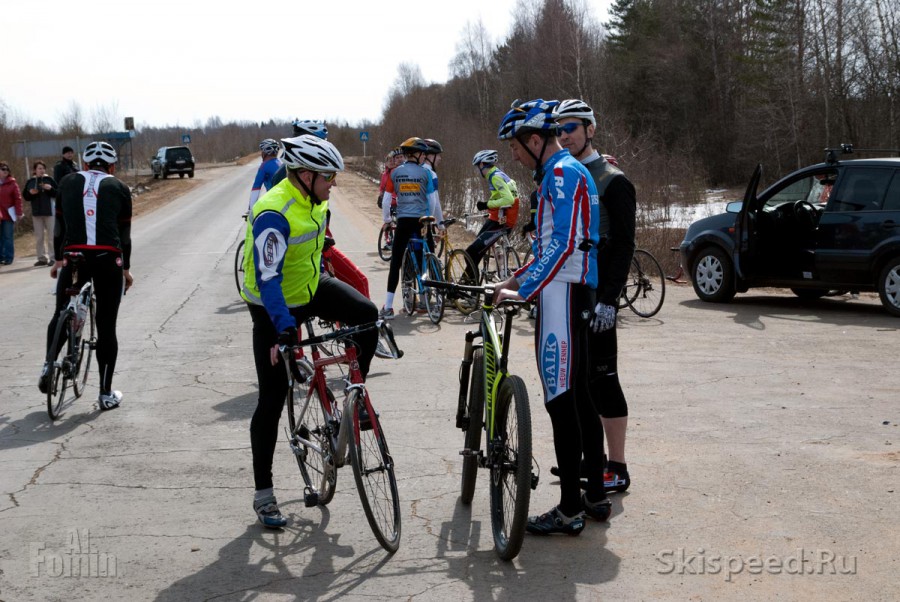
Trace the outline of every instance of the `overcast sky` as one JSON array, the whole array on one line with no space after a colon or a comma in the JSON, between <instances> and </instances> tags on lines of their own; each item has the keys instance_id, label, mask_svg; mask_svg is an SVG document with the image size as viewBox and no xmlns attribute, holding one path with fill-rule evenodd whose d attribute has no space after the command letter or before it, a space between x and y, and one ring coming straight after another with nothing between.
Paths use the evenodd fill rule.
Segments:
<instances>
[{"instance_id":1,"label":"overcast sky","mask_svg":"<svg viewBox=\"0 0 900 602\"><path fill-rule=\"evenodd\" d=\"M466 0L394 2L354 0L278 1L216 0L90 0L81 3L75 0L4 1L3 33L0 37L0 53L4 58L0 99L16 123L42 123L55 128L74 100L81 107L88 127L90 115L100 107L115 111L118 122L131 115L137 124L191 126L214 115L228 121L306 118L349 121L378 120L401 61L418 64L427 82L446 82L448 66L466 23L481 19L496 45L509 31L516 0ZM598 20L605 21L610 0L587 0Z\"/></svg>"}]
</instances>

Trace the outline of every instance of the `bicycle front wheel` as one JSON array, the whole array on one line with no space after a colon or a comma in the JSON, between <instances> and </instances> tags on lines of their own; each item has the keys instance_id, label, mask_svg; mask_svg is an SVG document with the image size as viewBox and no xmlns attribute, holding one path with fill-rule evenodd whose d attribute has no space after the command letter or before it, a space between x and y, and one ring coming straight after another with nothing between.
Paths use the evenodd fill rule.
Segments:
<instances>
[{"instance_id":1,"label":"bicycle front wheel","mask_svg":"<svg viewBox=\"0 0 900 602\"><path fill-rule=\"evenodd\" d=\"M401 531L401 519L398 490L394 470L394 463L388 449L382 426L368 399L367 393L362 395L358 389L351 391L347 407L353 413L351 421L353 432L349 438L351 463L361 502L368 522L376 538L385 550L391 553L396 552L399 547ZM361 415L365 409L368 419L361 422Z\"/></svg>"},{"instance_id":2,"label":"bicycle front wheel","mask_svg":"<svg viewBox=\"0 0 900 602\"><path fill-rule=\"evenodd\" d=\"M416 289L418 285L415 262L408 248L404 253L401 268L401 290L404 310L408 315L412 315L416 309Z\"/></svg>"},{"instance_id":3,"label":"bicycle front wheel","mask_svg":"<svg viewBox=\"0 0 900 602\"><path fill-rule=\"evenodd\" d=\"M88 302L88 309L78 342L78 354L76 363L73 373L73 387L76 398L80 397L85 390L90 368L93 351L96 345L95 334L95 300L91 291Z\"/></svg>"},{"instance_id":4,"label":"bicycle front wheel","mask_svg":"<svg viewBox=\"0 0 900 602\"><path fill-rule=\"evenodd\" d=\"M484 424L484 361L482 348L476 348L473 353L473 359L470 384L465 417L466 427L461 483L460 502L466 505L471 504L474 495L478 466L478 454L481 448L481 436Z\"/></svg>"},{"instance_id":5,"label":"bicycle front wheel","mask_svg":"<svg viewBox=\"0 0 900 602\"><path fill-rule=\"evenodd\" d=\"M71 341L69 337L72 320L72 314L70 310L64 310L58 321L47 359L49 366L49 373L47 395L47 408L50 419L55 420L61 416L68 380L66 376L66 364L71 353ZM65 345L65 354L62 361L58 361L59 357L57 350L61 345Z\"/></svg>"},{"instance_id":6,"label":"bicycle front wheel","mask_svg":"<svg viewBox=\"0 0 900 602\"><path fill-rule=\"evenodd\" d=\"M423 291L426 310L430 319L433 324L439 324L444 314L444 292L434 287L426 286ZM434 254L426 253L424 259L426 268L425 270L427 279L440 282L443 281L443 270L439 259Z\"/></svg>"},{"instance_id":7,"label":"bicycle front wheel","mask_svg":"<svg viewBox=\"0 0 900 602\"><path fill-rule=\"evenodd\" d=\"M521 267L520 259L516 250L511 246L507 246L505 253L505 266L504 266L497 271L499 271L503 281L507 280L511 276Z\"/></svg>"},{"instance_id":8,"label":"bicycle front wheel","mask_svg":"<svg viewBox=\"0 0 900 602\"><path fill-rule=\"evenodd\" d=\"M326 389L327 400L321 399L318 389L313 388L311 396L304 400L303 391L292 387L289 393L288 407L289 435L289 444L295 456L308 492L315 494L319 505L327 505L333 498L336 487L336 471L332 441L333 426L330 421L330 411L334 406L334 396L330 390Z\"/></svg>"},{"instance_id":9,"label":"bicycle front wheel","mask_svg":"<svg viewBox=\"0 0 900 602\"><path fill-rule=\"evenodd\" d=\"M665 296L665 276L660 265L653 255L643 250L637 250L632 261L632 271L629 275L629 283L634 283L636 290L636 295L626 295L626 302L636 314L642 317L648 318L658 313L662 306Z\"/></svg>"},{"instance_id":10,"label":"bicycle front wheel","mask_svg":"<svg viewBox=\"0 0 900 602\"><path fill-rule=\"evenodd\" d=\"M389 262L391 259L394 234L394 228L393 224L384 224L379 232L378 243L378 249L379 257L384 261Z\"/></svg>"},{"instance_id":11,"label":"bicycle front wheel","mask_svg":"<svg viewBox=\"0 0 900 602\"><path fill-rule=\"evenodd\" d=\"M445 277L446 281L454 284L476 286L478 285L479 272L470 256L462 249L456 249L450 253L445 270ZM455 292L452 296L452 302L457 309L464 314L472 313L478 306L478 300L474 296L461 292Z\"/></svg>"},{"instance_id":12,"label":"bicycle front wheel","mask_svg":"<svg viewBox=\"0 0 900 602\"><path fill-rule=\"evenodd\" d=\"M510 560L518 554L523 543L531 490L531 466L532 458L531 421L527 393L524 382L519 377L509 376L502 383L498 392L496 411L494 417L494 433L489 445L490 463L490 478L491 520L496 554L503 560Z\"/></svg>"},{"instance_id":13,"label":"bicycle front wheel","mask_svg":"<svg viewBox=\"0 0 900 602\"><path fill-rule=\"evenodd\" d=\"M240 294L243 285L244 277L243 258L245 241L241 239L236 250L234 261L234 274L236 287L239 294Z\"/></svg>"}]
</instances>

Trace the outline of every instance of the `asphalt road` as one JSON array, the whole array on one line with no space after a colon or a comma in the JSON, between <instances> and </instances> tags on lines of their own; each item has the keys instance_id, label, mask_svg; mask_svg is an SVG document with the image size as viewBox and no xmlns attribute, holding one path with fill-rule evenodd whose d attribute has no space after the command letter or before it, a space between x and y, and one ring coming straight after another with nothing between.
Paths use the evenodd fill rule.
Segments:
<instances>
[{"instance_id":1,"label":"asphalt road","mask_svg":"<svg viewBox=\"0 0 900 602\"><path fill-rule=\"evenodd\" d=\"M59 421L51 424L36 386L53 299L51 279L26 256L0 272L0 494L0 600L188 600L393 599L424 600L896 599L897 556L900 551L900 373L895 369L899 321L886 315L873 297L804 304L784 293L742 295L731 305L702 305L687 286L669 286L661 314L645 321L625 312L620 319L620 373L632 413L627 454L634 483L628 493L614 496L614 515L607 525L591 523L580 537L527 538L519 558L508 564L496 559L492 545L485 473L470 508L458 504L461 435L453 426L457 368L467 324L451 311L438 328L421 316L393 321L406 356L398 362L376 360L369 383L397 463L403 522L401 549L391 557L378 546L363 516L349 466L339 471L336 499L326 508L304 508L299 473L284 441L275 457L275 491L292 524L280 533L260 528L251 509L253 487L248 428L256 397L248 313L235 293L231 266L254 166L197 171L206 184L134 222L133 288L124 299L119 320L120 351L115 384L125 395L121 409L101 414L96 407L96 378ZM333 200L337 243L370 275L374 300L381 305L387 269L373 252L378 223L372 184L343 174ZM555 503L558 491L548 468L554 463L549 419L543 409L532 356L532 322L516 319L511 367L525 378L531 397L535 457L543 471L531 510L543 513Z\"/></svg>"}]
</instances>

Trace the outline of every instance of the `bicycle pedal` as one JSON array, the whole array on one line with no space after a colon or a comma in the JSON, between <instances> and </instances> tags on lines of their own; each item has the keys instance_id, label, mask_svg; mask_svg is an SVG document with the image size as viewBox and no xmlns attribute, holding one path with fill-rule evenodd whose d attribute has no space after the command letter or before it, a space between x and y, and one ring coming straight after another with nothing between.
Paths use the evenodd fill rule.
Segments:
<instances>
[{"instance_id":1,"label":"bicycle pedal","mask_svg":"<svg viewBox=\"0 0 900 602\"><path fill-rule=\"evenodd\" d=\"M531 488L532 490L536 490L538 485L539 480L539 476L533 473L531 475Z\"/></svg>"},{"instance_id":2,"label":"bicycle pedal","mask_svg":"<svg viewBox=\"0 0 900 602\"><path fill-rule=\"evenodd\" d=\"M304 494L304 501L305 507L309 508L317 506L319 503L319 494L316 492L309 492Z\"/></svg>"},{"instance_id":3,"label":"bicycle pedal","mask_svg":"<svg viewBox=\"0 0 900 602\"><path fill-rule=\"evenodd\" d=\"M480 454L480 450L476 450L474 451L467 448L460 451L459 454L460 455L467 457L476 457Z\"/></svg>"}]
</instances>

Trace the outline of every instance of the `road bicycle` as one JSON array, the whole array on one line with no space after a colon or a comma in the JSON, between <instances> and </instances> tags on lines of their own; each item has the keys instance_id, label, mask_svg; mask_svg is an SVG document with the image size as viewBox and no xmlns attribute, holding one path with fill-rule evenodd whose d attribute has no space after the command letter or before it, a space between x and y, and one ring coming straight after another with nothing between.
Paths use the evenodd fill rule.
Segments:
<instances>
[{"instance_id":1,"label":"road bicycle","mask_svg":"<svg viewBox=\"0 0 900 602\"><path fill-rule=\"evenodd\" d=\"M290 346L279 346L288 371L289 387L287 400L288 416L288 444L297 461L304 483L304 502L306 506L327 505L334 497L338 468L351 464L358 492L368 523L381 546L391 554L398 550L401 533L401 516L394 461L389 451L380 419L375 411L359 370L356 347L348 338L362 331L377 328L390 344L392 353L398 358L404 355L396 346L390 327L383 321L347 328L317 336L313 332L313 319L306 321L308 338ZM325 368L332 365L346 365L344 400L340 408L326 380ZM334 349L331 356L323 357L319 347L330 343L344 350ZM304 347L309 348L309 358L304 353Z\"/></svg>"},{"instance_id":2,"label":"road bicycle","mask_svg":"<svg viewBox=\"0 0 900 602\"><path fill-rule=\"evenodd\" d=\"M438 288L424 284L424 280L444 282L443 270L440 260L431 252L428 240L431 236L435 218L430 216L419 218L426 230L426 236L422 237L421 233L411 238L404 253L401 268L401 289L404 309L408 315L412 315L418 308L417 298L424 303L424 308L432 323L437 324L441 321L444 313L444 294Z\"/></svg>"},{"instance_id":3,"label":"road bicycle","mask_svg":"<svg viewBox=\"0 0 900 602\"><path fill-rule=\"evenodd\" d=\"M396 212L396 208L392 207L390 213L391 217L391 221L383 224L378 237L378 253L380 258L384 261L388 262L391 260L394 237L397 223Z\"/></svg>"},{"instance_id":4,"label":"road bicycle","mask_svg":"<svg viewBox=\"0 0 900 602\"><path fill-rule=\"evenodd\" d=\"M65 252L64 260L73 267L72 286L66 288L66 294L70 296L69 303L60 313L46 359L48 368L47 409L50 420L56 420L61 416L64 403L66 399L66 390L70 383L76 399L82 396L86 385L93 352L96 348L95 315L96 304L92 280L88 280L79 288L76 284L77 267L84 261L84 256L77 252ZM65 350L64 355L60 356L63 346Z\"/></svg>"},{"instance_id":5,"label":"road bicycle","mask_svg":"<svg viewBox=\"0 0 900 602\"><path fill-rule=\"evenodd\" d=\"M481 261L479 283L500 283L506 281L517 270L521 267L522 263L514 244L510 241L508 228L503 227L496 236L495 240L489 245ZM488 214L467 214L462 217L467 220L471 218L486 218Z\"/></svg>"},{"instance_id":6,"label":"road bicycle","mask_svg":"<svg viewBox=\"0 0 900 602\"><path fill-rule=\"evenodd\" d=\"M244 237L240 240L235 253L234 262L234 272L235 282L239 295L242 289L244 280L244 271L243 262L244 248L246 236L246 227L242 232L244 233ZM248 219L249 212L247 212L242 215L242 219L246 222Z\"/></svg>"},{"instance_id":7,"label":"road bicycle","mask_svg":"<svg viewBox=\"0 0 900 602\"><path fill-rule=\"evenodd\" d=\"M465 250L461 248L455 248L449 235L449 227L459 222L457 218L446 219L442 224L445 228L443 249L444 273L444 278L448 283L473 286L478 284L479 274L477 266ZM478 309L478 298L471 295L459 293L447 293L444 297L462 313L467 315Z\"/></svg>"},{"instance_id":8,"label":"road bicycle","mask_svg":"<svg viewBox=\"0 0 900 602\"><path fill-rule=\"evenodd\" d=\"M532 469L531 421L527 390L522 379L509 373L507 368L512 319L523 302L507 300L494 307L493 298L495 288L491 286L467 286L438 282L428 282L433 286L474 295L481 301L482 309L479 329L466 333L464 353L459 372L459 387L456 426L465 433L460 499L463 504L472 504L478 468L489 469L490 511L495 551L502 560L511 560L519 553L524 539L531 490L536 489L539 477ZM485 447L481 446L482 433L485 438Z\"/></svg>"},{"instance_id":9,"label":"road bicycle","mask_svg":"<svg viewBox=\"0 0 900 602\"><path fill-rule=\"evenodd\" d=\"M666 278L660 265L653 255L648 251L641 249L637 249L634 254L627 279L617 303L619 310L629 306L636 315L648 318L658 313L663 304L665 296L665 282Z\"/></svg>"}]
</instances>

